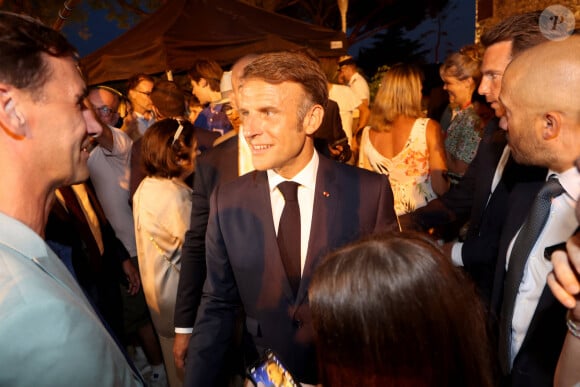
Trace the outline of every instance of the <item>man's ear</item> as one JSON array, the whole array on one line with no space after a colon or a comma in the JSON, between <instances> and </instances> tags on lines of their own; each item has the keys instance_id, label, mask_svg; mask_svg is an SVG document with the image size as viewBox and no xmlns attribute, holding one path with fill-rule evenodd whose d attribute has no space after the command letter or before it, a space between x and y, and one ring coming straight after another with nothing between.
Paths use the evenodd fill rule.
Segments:
<instances>
[{"instance_id":1,"label":"man's ear","mask_svg":"<svg viewBox=\"0 0 580 387\"><path fill-rule=\"evenodd\" d=\"M208 86L208 81L204 78L200 78L200 79L198 83L199 87L203 88L204 87Z\"/></svg>"},{"instance_id":2,"label":"man's ear","mask_svg":"<svg viewBox=\"0 0 580 387\"><path fill-rule=\"evenodd\" d=\"M0 126L4 132L14 139L20 139L24 138L26 134L25 125L25 120L23 116L16 106L14 89L6 85L0 84Z\"/></svg>"},{"instance_id":3,"label":"man's ear","mask_svg":"<svg viewBox=\"0 0 580 387\"><path fill-rule=\"evenodd\" d=\"M545 140L551 140L557 138L560 134L562 127L563 122L562 121L562 117L561 113L557 112L548 112L543 115L542 120L542 138Z\"/></svg>"},{"instance_id":4,"label":"man's ear","mask_svg":"<svg viewBox=\"0 0 580 387\"><path fill-rule=\"evenodd\" d=\"M311 135L315 133L318 129L322 123L324 115L324 110L322 106L317 103L310 108L305 117L303 123L303 128L307 135Z\"/></svg>"}]
</instances>

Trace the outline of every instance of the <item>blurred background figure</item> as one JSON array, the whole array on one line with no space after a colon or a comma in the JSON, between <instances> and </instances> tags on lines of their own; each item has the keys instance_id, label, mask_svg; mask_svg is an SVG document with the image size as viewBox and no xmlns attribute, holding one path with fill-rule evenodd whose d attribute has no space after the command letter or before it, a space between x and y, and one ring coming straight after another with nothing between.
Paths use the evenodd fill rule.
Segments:
<instances>
[{"instance_id":1,"label":"blurred background figure","mask_svg":"<svg viewBox=\"0 0 580 387\"><path fill-rule=\"evenodd\" d=\"M131 138L135 140L144 134L147 128L153 124L156 118L152 108L152 102L150 97L154 84L154 79L146 74L140 73L132 76L127 82L127 96L132 108L132 121L134 122L133 126L128 127L128 133Z\"/></svg>"},{"instance_id":2,"label":"blurred background figure","mask_svg":"<svg viewBox=\"0 0 580 387\"><path fill-rule=\"evenodd\" d=\"M370 105L370 91L368 83L362 74L358 70L355 60L352 56L347 55L339 58L338 65L338 72L337 79L340 84L346 85L351 89L367 110L363 109L354 109L353 116L354 121L352 127L354 128L352 135L356 140L359 134L359 130L366 126L368 119L368 109ZM352 145L356 150L356 144L354 143Z\"/></svg>"},{"instance_id":3,"label":"blurred background figure","mask_svg":"<svg viewBox=\"0 0 580 387\"><path fill-rule=\"evenodd\" d=\"M173 319L181 262L181 250L185 233L189 227L191 207L191 189L184 181L194 170L195 147L194 128L188 120L165 119L154 124L146 131L142 141L142 160L147 176L140 184L134 196L133 209L139 265L146 300L161 345L170 387L181 386L173 359L174 326Z\"/></svg>"},{"instance_id":4,"label":"blurred background figure","mask_svg":"<svg viewBox=\"0 0 580 387\"><path fill-rule=\"evenodd\" d=\"M314 329L317 336L317 352L321 363L323 385L335 387L358 386L492 386L492 359L488 341L483 308L478 299L474 286L440 251L432 242L417 234L401 233L356 242L329 255L315 272L309 290L309 297Z\"/></svg>"},{"instance_id":5,"label":"blurred background figure","mask_svg":"<svg viewBox=\"0 0 580 387\"><path fill-rule=\"evenodd\" d=\"M443 117L441 121L445 137L445 146L447 157L448 172L452 183L457 183L466 171L468 166L475 156L482 134L483 124L472 103L472 97L481 79L480 67L482 50L477 46L464 46L461 50L450 55L440 67L440 75L444 83L444 89L449 93L449 100L450 120L448 125Z\"/></svg>"},{"instance_id":6,"label":"blurred background figure","mask_svg":"<svg viewBox=\"0 0 580 387\"><path fill-rule=\"evenodd\" d=\"M392 67L385 75L373 104L369 126L363 129L359 151L358 166L369 170L388 175L395 199L395 210L398 215L405 214L425 205L431 200L447 191L449 184L446 178L447 171L443 141L439 124L435 121L421 117L421 73L416 67L400 64Z\"/></svg>"},{"instance_id":7,"label":"blurred background figure","mask_svg":"<svg viewBox=\"0 0 580 387\"><path fill-rule=\"evenodd\" d=\"M229 104L221 103L222 95L220 89L220 83L222 79L223 70L215 60L201 58L195 61L188 73L192 89L192 93L204 107L197 117L194 126L224 134L234 129L228 118L225 109Z\"/></svg>"}]
</instances>

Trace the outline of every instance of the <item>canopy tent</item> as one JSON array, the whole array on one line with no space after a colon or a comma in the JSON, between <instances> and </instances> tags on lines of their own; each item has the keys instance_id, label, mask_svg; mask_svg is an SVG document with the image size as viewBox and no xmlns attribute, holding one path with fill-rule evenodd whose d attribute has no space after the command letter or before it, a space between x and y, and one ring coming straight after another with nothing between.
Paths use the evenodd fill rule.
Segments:
<instances>
[{"instance_id":1,"label":"canopy tent","mask_svg":"<svg viewBox=\"0 0 580 387\"><path fill-rule=\"evenodd\" d=\"M214 59L223 66L231 64L244 54L309 47L320 57L336 57L344 54L346 49L346 41L344 33L309 24L234 0L171 0L133 28L101 48L81 59L81 65L91 85L110 81L123 80L138 72L153 74L168 70L177 71L187 70L195 58L204 57Z\"/></svg>"}]
</instances>

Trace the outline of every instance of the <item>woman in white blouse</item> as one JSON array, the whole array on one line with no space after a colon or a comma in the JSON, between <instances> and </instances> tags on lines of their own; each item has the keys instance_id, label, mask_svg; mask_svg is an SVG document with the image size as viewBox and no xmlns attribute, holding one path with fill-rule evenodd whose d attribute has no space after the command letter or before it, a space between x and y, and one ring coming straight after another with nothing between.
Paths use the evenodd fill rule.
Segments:
<instances>
[{"instance_id":1,"label":"woman in white blouse","mask_svg":"<svg viewBox=\"0 0 580 387\"><path fill-rule=\"evenodd\" d=\"M185 232L189 228L191 207L191 189L184 181L194 171L195 143L191 122L166 119L157 122L146 131L142 141L142 160L147 176L140 184L133 197L133 209L139 266L146 301L161 344L170 387L181 386L174 363L172 351L174 338L173 319L181 260L181 252Z\"/></svg>"}]
</instances>

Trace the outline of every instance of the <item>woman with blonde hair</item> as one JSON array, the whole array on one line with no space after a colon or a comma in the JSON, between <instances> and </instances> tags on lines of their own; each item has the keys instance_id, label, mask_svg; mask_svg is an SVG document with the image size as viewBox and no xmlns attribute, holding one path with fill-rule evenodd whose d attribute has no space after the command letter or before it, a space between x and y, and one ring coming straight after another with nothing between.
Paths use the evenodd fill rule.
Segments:
<instances>
[{"instance_id":1,"label":"woman with blonde hair","mask_svg":"<svg viewBox=\"0 0 580 387\"><path fill-rule=\"evenodd\" d=\"M449 106L451 110L451 121L448 127L444 128L445 134L445 147L447 158L447 164L452 182L458 182L475 156L482 134L483 124L472 103L472 97L479 84L481 77L480 67L481 63L481 50L476 44L464 47L457 52L451 54L440 67L440 75L444 83L444 89L449 93Z\"/></svg>"},{"instance_id":2,"label":"woman with blonde hair","mask_svg":"<svg viewBox=\"0 0 580 387\"><path fill-rule=\"evenodd\" d=\"M447 191L449 185L446 178L445 154L440 126L437 122L422 117L421 101L422 95L421 72L415 67L399 63L388 70L382 81L374 101L368 126L363 129L359 152L358 166L380 173L388 175L394 196L396 214L402 215L425 205L431 200Z\"/></svg>"}]
</instances>

